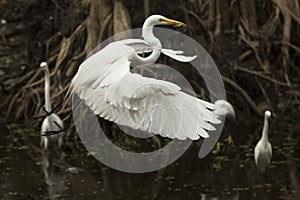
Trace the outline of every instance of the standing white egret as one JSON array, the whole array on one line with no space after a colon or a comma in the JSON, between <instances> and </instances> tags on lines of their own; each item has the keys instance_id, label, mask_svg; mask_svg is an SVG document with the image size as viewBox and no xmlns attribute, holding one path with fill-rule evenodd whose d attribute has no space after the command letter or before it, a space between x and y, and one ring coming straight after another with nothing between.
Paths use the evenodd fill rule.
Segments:
<instances>
[{"instance_id":1,"label":"standing white egret","mask_svg":"<svg viewBox=\"0 0 300 200\"><path fill-rule=\"evenodd\" d=\"M52 115L47 116L44 120L42 124L41 131L41 146L42 146L46 149L48 148L49 140L52 142L58 142L59 149L60 148L61 148L63 141L63 130L64 126L62 121L59 116L54 113L50 114ZM40 64L41 69L42 67L44 72L45 78L45 108L48 113L52 112L51 100L50 95L50 75L48 65L45 61ZM48 132L57 132L57 134L55 134L47 136L42 135Z\"/></svg>"},{"instance_id":2,"label":"standing white egret","mask_svg":"<svg viewBox=\"0 0 300 200\"><path fill-rule=\"evenodd\" d=\"M183 22L172 20L160 15L152 15L145 20L142 30L143 40L139 39L129 39L113 42L109 44L101 50L91 56L81 64L77 73L72 81L72 92L77 94L89 107L95 114L107 120L112 121L120 125L128 126L134 129L138 129L160 135L164 137L181 139L182 140L189 138L196 141L200 136L205 138L209 137L207 130L215 130L214 124L220 123L219 114L215 112L215 105L182 92L179 86L170 82L141 76L130 72L130 67L133 67L144 64L151 64L157 61L161 53L166 55L181 62L189 62L195 59L197 56L184 56L182 51L167 49L162 48L160 40L153 35L153 27L156 25L163 25L186 26ZM137 48L140 44L152 49L151 54L147 57L139 57ZM226 106L229 104L222 104L221 100L220 105ZM224 110L234 110L231 108Z\"/></svg>"},{"instance_id":3,"label":"standing white egret","mask_svg":"<svg viewBox=\"0 0 300 200\"><path fill-rule=\"evenodd\" d=\"M259 172L263 173L269 165L271 160L272 154L272 148L270 143L268 140L268 128L269 124L268 119L270 118L271 114L271 112L269 111L265 111L264 121L264 125L261 138L257 144L254 151L255 161L257 168L259 171Z\"/></svg>"}]
</instances>

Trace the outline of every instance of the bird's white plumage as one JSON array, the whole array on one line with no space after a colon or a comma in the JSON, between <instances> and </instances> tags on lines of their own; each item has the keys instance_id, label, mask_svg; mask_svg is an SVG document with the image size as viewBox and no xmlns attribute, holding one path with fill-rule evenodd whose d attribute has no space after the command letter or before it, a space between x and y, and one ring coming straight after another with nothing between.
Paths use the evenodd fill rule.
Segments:
<instances>
[{"instance_id":1,"label":"bird's white plumage","mask_svg":"<svg viewBox=\"0 0 300 200\"><path fill-rule=\"evenodd\" d=\"M220 100L215 101L214 105L215 105L214 113L218 114L219 115L229 115L233 117L235 117L235 112L232 105L227 101L225 100L220 99Z\"/></svg>"},{"instance_id":2,"label":"bird's white plumage","mask_svg":"<svg viewBox=\"0 0 300 200\"><path fill-rule=\"evenodd\" d=\"M272 154L272 147L270 143L271 142L267 142L267 144L264 144L264 143L261 139L257 144L255 148L255 153L254 151L255 157L255 162L258 170L262 173L264 172L269 165L271 160Z\"/></svg>"},{"instance_id":3,"label":"bird's white plumage","mask_svg":"<svg viewBox=\"0 0 300 200\"><path fill-rule=\"evenodd\" d=\"M96 115L119 124L161 135L165 137L183 139L189 138L198 140L199 136L208 137L206 130L216 130L209 122L214 123L221 123L217 115L209 110L214 108L214 104L198 100L198 99L180 91L180 87L170 82L144 77L138 74L134 74L129 71L129 64L128 57L120 57L110 66L122 73L115 72L115 78L108 78L110 76L103 72L97 77L102 77L100 82L100 78L91 83L92 87L84 87L85 83L75 89L80 98L85 100L85 102ZM78 80L80 82L77 78L82 77L79 73L74 80L74 86ZM81 72L84 67L93 67L84 63L81 66ZM97 56L88 58L91 59L100 59ZM91 81L91 78L84 78ZM97 70L90 69L92 72ZM190 126L194 123L194 127ZM94 83L99 82L99 84Z\"/></svg>"},{"instance_id":4,"label":"bird's white plumage","mask_svg":"<svg viewBox=\"0 0 300 200\"><path fill-rule=\"evenodd\" d=\"M60 132L64 127L62 120L61 121L60 117L53 113L49 116L46 117L43 121L41 129L41 134L44 134L50 131L54 131L58 133L48 136L41 136L41 146L45 148L46 149L48 148L49 142L58 142L58 145L60 149L63 143L63 132Z\"/></svg>"},{"instance_id":5,"label":"bird's white plumage","mask_svg":"<svg viewBox=\"0 0 300 200\"><path fill-rule=\"evenodd\" d=\"M269 118L271 116L271 112L269 111L265 111L265 116Z\"/></svg>"},{"instance_id":6,"label":"bird's white plumage","mask_svg":"<svg viewBox=\"0 0 300 200\"><path fill-rule=\"evenodd\" d=\"M152 52L154 47L151 47L150 44L143 40L139 39L128 39L124 40L118 41L119 44L122 44L127 45L133 48L137 54L149 53ZM197 56L196 55L192 56L186 56L182 55L184 52L180 50L175 50L163 48L160 48L161 52L165 55L174 59L181 62L190 62L194 60Z\"/></svg>"},{"instance_id":7,"label":"bird's white plumage","mask_svg":"<svg viewBox=\"0 0 300 200\"><path fill-rule=\"evenodd\" d=\"M178 61L183 62L190 62L194 60L197 56L196 55L194 56L184 56L180 54L183 54L183 51L178 51L177 49L177 51L169 49L162 49L162 51L161 49L162 53Z\"/></svg>"},{"instance_id":8,"label":"bird's white plumage","mask_svg":"<svg viewBox=\"0 0 300 200\"><path fill-rule=\"evenodd\" d=\"M62 146L63 142L63 131L64 127L63 122L60 118L59 116L54 113L52 113L52 114L46 117L43 121L41 128L41 146L43 146L45 150L46 148L47 150L49 142L58 142L59 149ZM45 76L45 108L48 112L52 112L52 109L50 95L50 75L48 66L46 62L42 62L40 65L41 68L43 68ZM48 132L57 132L57 134L55 134L48 136L42 136Z\"/></svg>"},{"instance_id":9,"label":"bird's white plumage","mask_svg":"<svg viewBox=\"0 0 300 200\"><path fill-rule=\"evenodd\" d=\"M161 52L172 58L182 62L189 62L196 58L196 56L184 56L182 51L166 49L161 48L159 40L153 36L152 27L157 24L161 24L161 16L156 15L148 18L143 27L143 36L145 40L133 39L129 39L113 42L109 44L101 50L90 57L80 65L79 69L72 82L73 91L83 100L95 114L103 118L114 122L120 125L128 126L132 128L150 132L169 138L175 138L183 140L189 138L194 140L199 139L200 136L205 138L210 137L206 131L215 130L214 125L222 122L218 119L219 115L213 112L215 105L199 99L182 92L179 86L167 81L144 77L138 74L134 74L130 72L130 67L142 63L152 63L157 60ZM152 47L152 54L146 58L141 58L137 55L138 51L133 47L139 44Z\"/></svg>"},{"instance_id":10,"label":"bird's white plumage","mask_svg":"<svg viewBox=\"0 0 300 200\"><path fill-rule=\"evenodd\" d=\"M269 165L271 160L272 154L272 147L268 139L268 120L271 115L271 113L270 111L266 111L265 114L264 125L261 138L255 147L254 153L254 157L257 168L261 173L263 173Z\"/></svg>"}]
</instances>

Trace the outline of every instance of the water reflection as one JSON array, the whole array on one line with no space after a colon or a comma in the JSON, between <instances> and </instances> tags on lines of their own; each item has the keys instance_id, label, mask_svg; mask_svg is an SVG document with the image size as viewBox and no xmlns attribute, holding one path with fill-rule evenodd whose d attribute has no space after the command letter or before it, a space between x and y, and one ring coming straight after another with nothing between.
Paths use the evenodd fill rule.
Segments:
<instances>
[{"instance_id":1,"label":"water reflection","mask_svg":"<svg viewBox=\"0 0 300 200\"><path fill-rule=\"evenodd\" d=\"M274 149L271 164L263 176L258 174L253 160L253 149L260 136L261 130L261 119L253 122L245 121L229 126L230 120L225 128L220 141L224 140L225 136L229 134L233 137L234 145L223 145L220 153L211 153L203 159L198 159L198 153L201 143L196 141L181 158L166 168L154 172L142 174L133 174L116 171L101 164L90 155L79 141L75 144L68 141L62 152L58 152L54 149L43 153L39 147L38 133L29 133L23 130L15 129L8 130L1 127L0 140L0 199L7 199L47 199L125 199L165 200L188 199L192 200L207 199L236 199L293 200L300 199L300 178L299 174L300 168L300 145L299 122L281 119L280 121L272 121L270 129L270 139ZM31 143L36 144L35 148Z\"/></svg>"},{"instance_id":2,"label":"water reflection","mask_svg":"<svg viewBox=\"0 0 300 200\"><path fill-rule=\"evenodd\" d=\"M65 185L67 177L66 173L67 165L63 159L61 155L61 152L55 148L49 148L48 150L44 150L43 149L41 159L42 157L42 168L47 186L48 196L51 199L56 199L59 197L64 195L65 191Z\"/></svg>"},{"instance_id":3,"label":"water reflection","mask_svg":"<svg viewBox=\"0 0 300 200\"><path fill-rule=\"evenodd\" d=\"M212 195L206 194L200 194L201 196L201 200L239 200L240 198L238 190L237 192L235 192L232 194L225 195L219 196Z\"/></svg>"}]
</instances>

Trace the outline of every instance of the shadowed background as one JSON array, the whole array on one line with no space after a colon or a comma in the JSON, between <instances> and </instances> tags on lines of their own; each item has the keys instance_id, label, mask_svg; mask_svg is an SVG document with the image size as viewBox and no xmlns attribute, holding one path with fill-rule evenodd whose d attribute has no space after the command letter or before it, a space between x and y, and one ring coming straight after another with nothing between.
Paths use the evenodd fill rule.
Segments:
<instances>
[{"instance_id":1,"label":"shadowed background","mask_svg":"<svg viewBox=\"0 0 300 200\"><path fill-rule=\"evenodd\" d=\"M60 177L67 177L65 185L71 189L62 188L59 197L74 199L88 197L101 197L109 199L149 199L164 199L190 196L198 199L207 193L221 196L228 193L237 194L245 199L283 199L300 198L293 193L299 190L299 146L299 108L300 14L299 0L280 1L236 0L175 0L171 1L95 0L74 1L68 0L59 1L53 0L40 1L34 0L27 1L23 0L14 1L0 0L0 93L1 97L0 106L1 126L0 141L1 171L0 184L3 192L0 196L8 199L14 195L23 197L29 194L32 199L42 197L46 199L52 195L44 195L45 189L41 182L40 163L39 134L40 121L26 122L32 117L42 113L44 80L43 74L39 67L40 62L47 61L50 67L52 100L53 107L58 106L56 113L62 117L67 128L65 140L64 154L69 155L68 165L83 168L74 176L64 172ZM98 162L92 159L76 138L71 115L71 105L64 99L71 80L79 66L94 47L102 41L115 34L132 28L141 27L145 19L152 14L159 14L187 23L188 27L175 30L186 34L200 43L210 54L216 63L223 77L228 99L236 109L238 121L229 120L223 135L232 135L235 142L233 146L223 146L220 152L198 161L197 154L201 142L195 142L194 147L181 158L178 162L163 170L145 175L134 175L122 173L99 166ZM253 159L253 147L260 135L262 124L262 113L268 108L276 115L271 123L270 134L271 142L274 146L274 157L265 181L256 180ZM168 60L170 64L187 78L197 94L203 98L208 99L207 89L195 69L187 70L179 64ZM113 140L125 148L139 148L140 143L134 144L109 122L102 121ZM169 142L161 138L157 138L149 144L156 146ZM33 176L25 175L24 182L18 182L23 173L28 174L28 169L32 169ZM19 167L23 162L17 163L14 156L28 163L18 170L11 170ZM25 181L35 178L32 188ZM139 186L141 179L149 180ZM158 61L166 64L165 58ZM89 188L82 185L94 185Z\"/></svg>"}]
</instances>

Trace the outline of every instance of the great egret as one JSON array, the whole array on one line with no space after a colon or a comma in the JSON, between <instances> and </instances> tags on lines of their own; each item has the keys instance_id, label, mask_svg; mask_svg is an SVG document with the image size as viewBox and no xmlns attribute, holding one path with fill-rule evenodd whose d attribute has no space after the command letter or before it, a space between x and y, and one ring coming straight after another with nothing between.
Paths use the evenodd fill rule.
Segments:
<instances>
[{"instance_id":1,"label":"great egret","mask_svg":"<svg viewBox=\"0 0 300 200\"><path fill-rule=\"evenodd\" d=\"M263 173L266 169L270 163L270 162L272 155L272 148L270 143L268 140L268 128L269 124L268 119L270 118L271 114L271 112L269 111L265 111L264 121L264 125L261 138L257 144L254 151L255 161L257 167L259 171L259 172Z\"/></svg>"},{"instance_id":2,"label":"great egret","mask_svg":"<svg viewBox=\"0 0 300 200\"><path fill-rule=\"evenodd\" d=\"M50 114L52 115L46 116L46 117L43 121L41 129L41 146L43 146L45 150L46 149L48 148L49 140L55 142L57 141L58 143L59 148L61 148L63 141L63 130L64 126L62 121L59 116L54 113ZM41 69L42 67L44 72L45 78L45 108L48 113L52 111L51 101L50 96L50 75L48 65L45 61L40 64ZM48 132L57 132L57 134L50 135L48 136L43 136Z\"/></svg>"},{"instance_id":3,"label":"great egret","mask_svg":"<svg viewBox=\"0 0 300 200\"><path fill-rule=\"evenodd\" d=\"M193 140L197 140L201 137L205 138L209 137L207 130L217 130L212 124L216 124L221 123L219 115L227 114L227 111L233 110L232 106L224 100L220 100L218 106L209 102L199 99L182 92L179 86L167 81L159 80L152 78L148 78L130 72L130 67L133 67L144 64L151 64L157 61L161 53L181 62L189 62L195 59L197 56L184 56L182 51L167 49L162 48L160 41L153 34L153 29L155 25L187 26L183 23L160 15L152 15L146 19L143 25L142 32L142 36L144 40L138 39L127 39L113 42L109 44L101 50L91 56L81 64L77 73L72 80L72 93L76 93L89 107L95 114L107 120L112 121L120 125L128 126L134 129L138 129L160 135L164 137L175 138L182 140L189 138ZM151 54L147 57L139 57L136 46L143 45L152 49ZM231 106L219 112L215 108L224 108L223 107Z\"/></svg>"}]
</instances>

